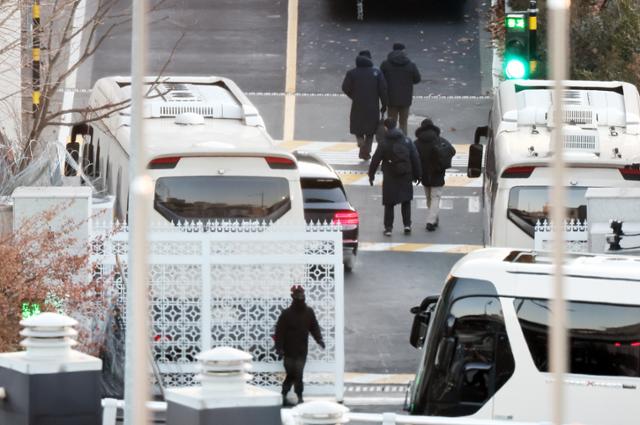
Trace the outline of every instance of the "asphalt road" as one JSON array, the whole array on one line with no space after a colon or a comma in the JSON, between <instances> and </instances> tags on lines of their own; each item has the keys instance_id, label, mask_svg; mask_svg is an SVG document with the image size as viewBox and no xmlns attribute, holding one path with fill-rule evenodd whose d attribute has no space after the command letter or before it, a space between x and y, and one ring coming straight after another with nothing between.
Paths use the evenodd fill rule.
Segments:
<instances>
[{"instance_id":1,"label":"asphalt road","mask_svg":"<svg viewBox=\"0 0 640 425\"><path fill-rule=\"evenodd\" d=\"M348 130L349 100L338 93L344 74L353 65L356 52L368 47L377 63L382 60L395 42L403 42L421 71L424 81L415 87L416 97L410 118L410 133L426 115L432 117L450 141L460 144L471 143L475 127L486 122L491 101L485 95L490 86L489 61L491 53L483 31L488 0L468 0L461 15L457 16L428 2L401 0L390 2L366 0L365 21L355 21L355 1L331 0L300 0L296 122L296 140L353 142ZM164 9L153 13L149 37L149 74L158 73L166 64L165 75L220 75L232 78L248 93L264 117L269 131L276 140L282 136L287 10L286 0L169 0ZM462 255L451 253L371 251L362 249L356 270L345 278L346 342L346 370L350 372L407 373L415 371L418 353L407 343L411 320L408 310L425 296L438 292L450 268ZM389 242L416 244L481 244L480 214L469 207L471 198L478 198L479 188L448 187L440 228L431 234L424 231L424 193L417 189L414 205L414 232L408 237L398 231L388 240L382 234L382 210L379 187L347 186L348 195L362 216L361 239L365 245ZM94 56L79 71L78 88L89 89L99 77L130 73L130 28L124 27L107 39ZM337 167L363 173L367 163ZM75 102L86 102L86 95L79 94Z\"/></svg>"}]
</instances>

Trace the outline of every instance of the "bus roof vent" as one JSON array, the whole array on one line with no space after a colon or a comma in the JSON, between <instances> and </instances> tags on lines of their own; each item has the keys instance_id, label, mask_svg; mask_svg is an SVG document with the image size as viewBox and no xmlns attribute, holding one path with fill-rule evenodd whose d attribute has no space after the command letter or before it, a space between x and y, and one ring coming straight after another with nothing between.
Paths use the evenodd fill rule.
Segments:
<instances>
[{"instance_id":1,"label":"bus roof vent","mask_svg":"<svg viewBox=\"0 0 640 425\"><path fill-rule=\"evenodd\" d=\"M599 151L599 146L597 133L588 134L582 133L574 133L564 134L564 148L567 150L574 150L594 152Z\"/></svg>"},{"instance_id":2,"label":"bus roof vent","mask_svg":"<svg viewBox=\"0 0 640 425\"><path fill-rule=\"evenodd\" d=\"M199 115L203 117L218 118L222 118L222 109L221 105L210 105L195 103L176 103L172 102L170 103L166 103L155 105L154 111L152 112L152 116L157 117L176 117L182 114L190 113Z\"/></svg>"},{"instance_id":3,"label":"bus roof vent","mask_svg":"<svg viewBox=\"0 0 640 425\"><path fill-rule=\"evenodd\" d=\"M583 108L568 107L563 110L564 117L563 118L564 123L572 125L588 126L592 128L597 127L596 116L593 111L594 110Z\"/></svg>"}]
</instances>

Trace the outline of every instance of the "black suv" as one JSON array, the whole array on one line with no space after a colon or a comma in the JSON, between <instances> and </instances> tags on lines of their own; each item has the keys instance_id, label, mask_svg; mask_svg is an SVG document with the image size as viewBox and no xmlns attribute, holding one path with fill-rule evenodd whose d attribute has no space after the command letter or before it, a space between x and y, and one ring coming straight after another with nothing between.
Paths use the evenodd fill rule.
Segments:
<instances>
[{"instance_id":1,"label":"black suv","mask_svg":"<svg viewBox=\"0 0 640 425\"><path fill-rule=\"evenodd\" d=\"M311 153L300 151L296 151L292 154L297 158L302 190L305 221L310 222L333 222L342 224L343 240L343 262L346 270L351 271L355 267L358 244L359 218L357 210L348 202L345 190L339 177L332 167L319 157Z\"/></svg>"}]
</instances>

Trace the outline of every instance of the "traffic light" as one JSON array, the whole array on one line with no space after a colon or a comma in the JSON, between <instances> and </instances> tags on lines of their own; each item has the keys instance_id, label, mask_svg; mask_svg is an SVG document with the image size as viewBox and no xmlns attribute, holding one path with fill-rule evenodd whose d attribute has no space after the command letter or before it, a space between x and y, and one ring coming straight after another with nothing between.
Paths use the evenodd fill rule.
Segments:
<instances>
[{"instance_id":1,"label":"traffic light","mask_svg":"<svg viewBox=\"0 0 640 425\"><path fill-rule=\"evenodd\" d=\"M505 37L504 68L504 74L507 79L525 79L529 77L530 71L530 47L529 43L530 37L528 25L528 12L520 12L516 13L507 13L505 19L506 32Z\"/></svg>"}]
</instances>

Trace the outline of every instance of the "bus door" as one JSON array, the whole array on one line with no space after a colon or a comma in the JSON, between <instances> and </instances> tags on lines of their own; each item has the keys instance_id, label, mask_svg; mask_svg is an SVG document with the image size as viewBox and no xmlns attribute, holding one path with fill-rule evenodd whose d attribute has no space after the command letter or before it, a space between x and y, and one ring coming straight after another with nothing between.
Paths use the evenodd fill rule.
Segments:
<instances>
[{"instance_id":1,"label":"bus door","mask_svg":"<svg viewBox=\"0 0 640 425\"><path fill-rule=\"evenodd\" d=\"M423 358L425 363L421 369L422 376L417 375L410 411L416 414L453 417L473 415L479 418L492 418L492 397L506 382L514 372L514 361L506 331L500 301L497 295L467 296L456 298L455 290L449 293L438 306ZM473 285L474 279L454 279L456 285L467 286L463 292L468 292L468 284Z\"/></svg>"}]
</instances>

